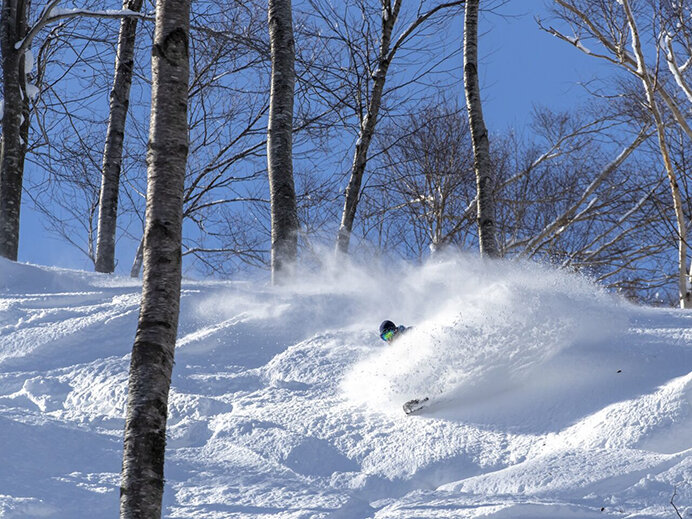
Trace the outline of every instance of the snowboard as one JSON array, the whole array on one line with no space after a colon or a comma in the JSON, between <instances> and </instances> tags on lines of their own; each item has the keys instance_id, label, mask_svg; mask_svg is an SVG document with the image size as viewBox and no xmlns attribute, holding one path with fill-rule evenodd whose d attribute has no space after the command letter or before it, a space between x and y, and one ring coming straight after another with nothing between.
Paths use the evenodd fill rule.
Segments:
<instances>
[{"instance_id":1,"label":"snowboard","mask_svg":"<svg viewBox=\"0 0 692 519\"><path fill-rule=\"evenodd\" d=\"M414 399L407 402L403 405L403 409L406 415L410 415L415 413L419 411L427 406L430 398L426 397L421 399Z\"/></svg>"}]
</instances>

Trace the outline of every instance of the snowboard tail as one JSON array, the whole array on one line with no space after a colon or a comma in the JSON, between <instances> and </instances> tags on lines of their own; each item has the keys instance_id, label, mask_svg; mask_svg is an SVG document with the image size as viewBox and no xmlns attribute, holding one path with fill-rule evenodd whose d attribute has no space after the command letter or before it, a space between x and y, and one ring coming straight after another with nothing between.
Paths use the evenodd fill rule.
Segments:
<instances>
[{"instance_id":1,"label":"snowboard tail","mask_svg":"<svg viewBox=\"0 0 692 519\"><path fill-rule=\"evenodd\" d=\"M426 397L421 399L414 399L407 402L403 404L403 408L404 412L408 415L415 413L426 407L429 402L429 398Z\"/></svg>"}]
</instances>

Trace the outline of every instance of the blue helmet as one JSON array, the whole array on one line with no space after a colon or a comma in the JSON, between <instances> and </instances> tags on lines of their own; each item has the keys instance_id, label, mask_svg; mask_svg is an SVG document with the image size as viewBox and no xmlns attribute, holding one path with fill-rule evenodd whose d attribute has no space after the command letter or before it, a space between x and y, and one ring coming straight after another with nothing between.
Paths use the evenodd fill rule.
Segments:
<instances>
[{"instance_id":1,"label":"blue helmet","mask_svg":"<svg viewBox=\"0 0 692 519\"><path fill-rule=\"evenodd\" d=\"M380 332L380 337L385 341L390 342L399 331L398 327L391 321L386 320L381 323L379 330Z\"/></svg>"},{"instance_id":2,"label":"blue helmet","mask_svg":"<svg viewBox=\"0 0 692 519\"><path fill-rule=\"evenodd\" d=\"M390 320L386 320L381 323L379 330L380 334L384 334L382 333L392 330L397 330L397 326L391 321Z\"/></svg>"}]
</instances>

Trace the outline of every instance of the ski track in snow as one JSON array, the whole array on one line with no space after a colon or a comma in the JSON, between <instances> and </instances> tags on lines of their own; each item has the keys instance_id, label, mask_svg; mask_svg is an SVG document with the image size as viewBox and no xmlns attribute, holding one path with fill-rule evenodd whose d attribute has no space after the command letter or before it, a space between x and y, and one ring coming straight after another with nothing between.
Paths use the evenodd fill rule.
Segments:
<instances>
[{"instance_id":1,"label":"ski track in snow","mask_svg":"<svg viewBox=\"0 0 692 519\"><path fill-rule=\"evenodd\" d=\"M692 517L692 314L680 310L636 308L603 293L585 280L538 266L507 264L497 273L473 258L458 258L421 267L404 267L387 275L357 270L280 289L241 283L184 281L179 332L169 410L164 516L174 518L579 518L675 518L672 494L683 518ZM139 308L140 286L129 279L0 261L0 517L92 518L116 516L129 359ZM375 330L384 317L416 327L392 345L381 343ZM418 415L405 417L400 404L427 391L433 403Z\"/></svg>"}]
</instances>

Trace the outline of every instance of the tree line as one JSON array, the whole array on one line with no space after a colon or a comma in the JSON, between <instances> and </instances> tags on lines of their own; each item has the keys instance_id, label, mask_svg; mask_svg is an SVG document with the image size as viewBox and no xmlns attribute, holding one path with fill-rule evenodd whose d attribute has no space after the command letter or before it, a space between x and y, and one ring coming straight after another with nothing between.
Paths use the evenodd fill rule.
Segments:
<instances>
[{"instance_id":1,"label":"tree line","mask_svg":"<svg viewBox=\"0 0 692 519\"><path fill-rule=\"evenodd\" d=\"M188 127L192 144L185 174L183 256L196 272L225 276L260 267L276 274L293 260L311 262L331 239L339 253L383 253L418 259L446 247L477 249L478 202L467 170L439 166L436 173L417 166L427 159L425 148L441 142L453 155L474 153L474 137L468 124L452 131L466 105L462 45L464 2L419 2L411 6L395 2L302 0L291 7L293 38L293 95L279 89L272 76L271 30L266 4L258 0L233 4L232 10L216 0L199 0L191 9ZM498 256L536 258L586 272L637 301L662 304L686 301L689 278L686 238L688 208L686 155L690 129L685 117L687 61L685 3L673 8L664 3L638 2L629 10L640 41L656 42L641 53L650 76L638 76L626 11L607 2L551 2L555 16L536 25L581 51L612 64L612 75L587 85L593 101L563 114L540 107L523 128L486 130L494 179L492 188L494 233ZM118 262L131 261L133 276L141 273L147 181L146 160L150 90L150 43L153 36L153 4L132 0L114 12L104 0L92 0L70 10L53 1L31 13L27 2L5 2L3 66L3 165L0 183L0 254L17 259L20 208L29 202L41 215L44 226L87 256L98 272L113 272ZM295 207L282 217L273 201L295 199ZM438 180L449 193L419 193L403 199L405 191L431 190ZM488 17L503 6L500 0L481 4L481 13ZM639 77L650 77L653 105ZM602 162L597 172L595 162L578 163L590 154ZM430 139L405 152L400 144ZM290 117L273 115L293 102ZM271 171L290 171L284 181ZM624 189L615 189L619 177Z\"/></svg>"},{"instance_id":2,"label":"tree line","mask_svg":"<svg viewBox=\"0 0 692 519\"><path fill-rule=\"evenodd\" d=\"M686 117L692 93L688 77L691 60L689 3L652 0L553 0L553 17L537 25L581 52L611 64L613 74L590 87L594 101L569 113L537 108L530 124L518 131L491 131L485 123L479 78L478 19L502 7L502 1L352 0L336 3L325 0L275 0L226 3L218 1L125 0L119 11L95 1L67 9L54 0L35 13L27 0L3 0L0 40L3 88L2 147L0 154L0 255L17 260L23 192L44 215L48 226L86 254L100 273L115 271L118 232L139 244L132 271L143 276L143 297L133 351L129 386L121 496L121 517L160 517L167 406L176 336L183 257L189 256L211 272L229 273L245 265L269 267L274 284L294 280L298 265L331 233L337 258L352 253L354 246L420 259L450 247L478 250L484 257L540 259L589 274L634 299L692 306L687 240L691 214L687 160L692 131ZM32 176L25 181L25 164L32 164Z\"/></svg>"}]
</instances>

